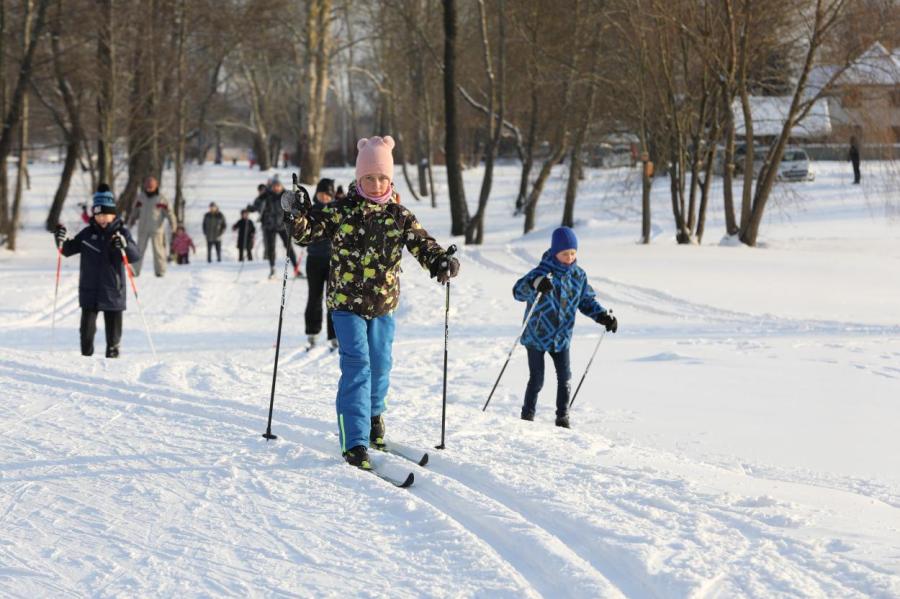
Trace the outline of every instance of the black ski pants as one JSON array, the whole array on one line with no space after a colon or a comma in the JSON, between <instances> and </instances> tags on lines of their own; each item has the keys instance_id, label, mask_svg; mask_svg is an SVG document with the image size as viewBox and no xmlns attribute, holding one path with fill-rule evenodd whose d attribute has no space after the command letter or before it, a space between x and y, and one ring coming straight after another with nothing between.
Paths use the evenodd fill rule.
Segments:
<instances>
[{"instance_id":1,"label":"black ski pants","mask_svg":"<svg viewBox=\"0 0 900 599\"><path fill-rule=\"evenodd\" d=\"M275 253L276 237L280 236L282 240L292 264L296 269L297 265L297 259L293 248L292 241L285 230L264 230L265 253L271 267L275 266Z\"/></svg>"},{"instance_id":2,"label":"black ski pants","mask_svg":"<svg viewBox=\"0 0 900 599\"><path fill-rule=\"evenodd\" d=\"M216 254L217 262L221 262L221 241L207 241L207 259L208 263L212 262L212 250L215 249Z\"/></svg>"},{"instance_id":3,"label":"black ski pants","mask_svg":"<svg viewBox=\"0 0 900 599\"><path fill-rule=\"evenodd\" d=\"M306 335L316 335L322 330L323 310L323 296L326 289L330 273L330 256L307 256L306 263L306 270L308 285L308 299L305 314ZM336 339L332 318L331 310L327 310L327 339Z\"/></svg>"},{"instance_id":4,"label":"black ski pants","mask_svg":"<svg viewBox=\"0 0 900 599\"><path fill-rule=\"evenodd\" d=\"M82 355L87 356L93 355L94 351L94 339L96 332L96 323L99 311L95 310L82 309L80 328L81 346ZM122 333L123 311L103 311L104 318L107 353L112 349L118 349L120 342Z\"/></svg>"}]
</instances>

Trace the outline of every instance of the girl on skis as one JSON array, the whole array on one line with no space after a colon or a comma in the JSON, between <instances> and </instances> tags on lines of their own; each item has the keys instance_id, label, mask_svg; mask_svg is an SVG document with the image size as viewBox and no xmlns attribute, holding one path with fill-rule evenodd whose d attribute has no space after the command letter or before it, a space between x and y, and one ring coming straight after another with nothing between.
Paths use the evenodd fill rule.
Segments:
<instances>
[{"instance_id":1,"label":"girl on skis","mask_svg":"<svg viewBox=\"0 0 900 599\"><path fill-rule=\"evenodd\" d=\"M370 443L377 446L384 443L385 427L383 415L392 362L391 353L395 327L394 312L399 302L399 278L403 246L442 284L458 274L459 265L422 227L409 209L401 205L393 186L393 138L386 136L359 140L355 178L345 198L313 207L307 195L303 203L288 191L292 212L286 214L294 239L303 246L327 239L332 243L327 300L339 346L341 376L338 384L336 408L342 455L349 464L365 469L371 469L367 449Z\"/></svg>"},{"instance_id":2,"label":"girl on skis","mask_svg":"<svg viewBox=\"0 0 900 599\"><path fill-rule=\"evenodd\" d=\"M515 283L513 290L514 299L527 302L526 315L534 302L538 301L520 341L526 348L528 356L529 374L521 415L522 420L534 421L537 397L544 380L544 354L549 353L554 364L557 378L556 413L555 425L569 429L568 412L571 376L569 350L576 313L580 311L613 333L617 332L617 319L597 302L584 270L576 264L577 238L572 228L560 227L553 231L550 249L545 252L539 265Z\"/></svg>"}]
</instances>

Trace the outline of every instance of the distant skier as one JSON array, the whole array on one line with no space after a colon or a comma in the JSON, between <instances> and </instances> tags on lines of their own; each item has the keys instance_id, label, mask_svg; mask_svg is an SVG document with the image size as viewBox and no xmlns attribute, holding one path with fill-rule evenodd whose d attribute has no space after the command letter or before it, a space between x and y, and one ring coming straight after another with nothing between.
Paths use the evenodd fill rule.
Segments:
<instances>
[{"instance_id":1,"label":"distant skier","mask_svg":"<svg viewBox=\"0 0 900 599\"><path fill-rule=\"evenodd\" d=\"M860 153L858 141L855 136L851 136L850 141L850 147L848 153L848 159L852 164L854 176L853 184L859 184L861 179L860 162Z\"/></svg>"},{"instance_id":2,"label":"distant skier","mask_svg":"<svg viewBox=\"0 0 900 599\"><path fill-rule=\"evenodd\" d=\"M104 314L107 359L119 357L123 317L123 312L126 308L126 276L122 254L123 248L130 262L137 261L140 256L137 246L128 230L117 216L113 194L105 187L106 191L99 191L93 195L92 216L87 226L72 239L67 239L67 229L62 225L57 226L55 232L56 243L66 257L81 253L79 284L79 304L82 310L80 326L81 352L85 357L93 355L97 316L101 310Z\"/></svg>"},{"instance_id":3,"label":"distant skier","mask_svg":"<svg viewBox=\"0 0 900 599\"><path fill-rule=\"evenodd\" d=\"M323 314L323 297L330 271L331 249L330 239L324 238L308 245L307 249L306 270L308 285L307 305L305 311L305 331L307 335L310 349L315 346L317 337L322 328ZM335 192L333 179L323 178L318 182L314 198L314 209L325 207L333 201ZM336 349L338 345L334 329L331 310L326 310L326 327L327 337L332 349Z\"/></svg>"},{"instance_id":4,"label":"distant skier","mask_svg":"<svg viewBox=\"0 0 900 599\"><path fill-rule=\"evenodd\" d=\"M568 409L571 377L569 351L576 313L580 311L615 334L618 320L597 302L584 270L576 264L577 238L572 228L560 227L553 231L550 249L545 252L539 265L517 281L512 290L515 300L527 302L526 313L540 293L544 294L534 311L520 341L526 348L528 356L529 374L521 415L522 420L534 421L537 398L544 382L544 353L549 353L554 364L557 378L556 413L555 425L569 429Z\"/></svg>"},{"instance_id":5,"label":"distant skier","mask_svg":"<svg viewBox=\"0 0 900 599\"><path fill-rule=\"evenodd\" d=\"M177 264L182 265L189 264L189 256L191 252L196 253L196 248L191 237L187 233L184 227L179 225L171 242L172 250L176 257Z\"/></svg>"},{"instance_id":6,"label":"distant skier","mask_svg":"<svg viewBox=\"0 0 900 599\"><path fill-rule=\"evenodd\" d=\"M394 312L399 302L399 278L403 246L442 284L458 274L459 266L422 227L409 209L400 205L392 183L394 168L392 154L395 140L388 136L359 139L355 182L349 186L347 198L316 207L293 200L296 213L292 234L301 246L329 239L332 248L327 303L332 313L334 327L339 344L341 376L338 384L336 407L341 450L346 462L363 469L371 469L367 448L371 442L376 447L384 442L385 426L383 415L392 362L391 353L395 327Z\"/></svg>"},{"instance_id":7,"label":"distant skier","mask_svg":"<svg viewBox=\"0 0 900 599\"><path fill-rule=\"evenodd\" d=\"M209 210L204 216L202 226L203 231L207 244L207 261L209 264L212 260L212 249L216 251L217 262L221 262L221 237L227 227L225 219L215 202L209 203Z\"/></svg>"},{"instance_id":8,"label":"distant skier","mask_svg":"<svg viewBox=\"0 0 900 599\"><path fill-rule=\"evenodd\" d=\"M280 237L285 247L289 258L294 267L295 273L299 277L297 258L284 223L284 218L280 200L284 188L278 177L274 176L269 181L266 191L258 196L252 205L248 206L246 210L260 212L260 219L263 235L265 256L268 260L270 265L270 278L275 277L275 259L276 237Z\"/></svg>"},{"instance_id":9,"label":"distant skier","mask_svg":"<svg viewBox=\"0 0 900 599\"><path fill-rule=\"evenodd\" d=\"M248 262L252 260L252 251L254 243L255 233L255 225L249 218L249 211L245 209L241 211L241 218L232 226L232 230L237 231L238 235L237 242L238 253L240 262L244 262L244 253L246 252Z\"/></svg>"},{"instance_id":10,"label":"distant skier","mask_svg":"<svg viewBox=\"0 0 900 599\"><path fill-rule=\"evenodd\" d=\"M147 247L148 241L152 245L154 264L154 270L157 277L163 277L166 271L167 259L167 248L165 226L168 222L172 235L177 229L177 220L165 196L160 193L158 181L155 177L150 176L145 179L143 188L138 196L135 208L129 220L131 225L138 220L138 245L140 253L140 257L132 267L136 276L140 274Z\"/></svg>"}]
</instances>

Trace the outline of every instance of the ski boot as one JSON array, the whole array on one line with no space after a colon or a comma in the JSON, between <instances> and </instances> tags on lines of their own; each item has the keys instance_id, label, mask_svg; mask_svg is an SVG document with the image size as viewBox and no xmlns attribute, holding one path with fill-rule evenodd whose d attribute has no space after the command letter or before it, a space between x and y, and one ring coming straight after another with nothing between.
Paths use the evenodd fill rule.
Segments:
<instances>
[{"instance_id":1,"label":"ski boot","mask_svg":"<svg viewBox=\"0 0 900 599\"><path fill-rule=\"evenodd\" d=\"M370 441L370 445L376 448L382 448L385 444L384 440L385 434L385 424L383 415L371 417Z\"/></svg>"},{"instance_id":2,"label":"ski boot","mask_svg":"<svg viewBox=\"0 0 900 599\"><path fill-rule=\"evenodd\" d=\"M270 267L269 279L274 279L275 277L275 269L273 265L272 267Z\"/></svg>"},{"instance_id":3,"label":"ski boot","mask_svg":"<svg viewBox=\"0 0 900 599\"><path fill-rule=\"evenodd\" d=\"M329 340L330 346L330 352L333 352L337 350L339 346L338 341L336 338Z\"/></svg>"},{"instance_id":4,"label":"ski boot","mask_svg":"<svg viewBox=\"0 0 900 599\"><path fill-rule=\"evenodd\" d=\"M570 427L569 418L567 414L562 416L557 416L554 424L558 427L569 429Z\"/></svg>"},{"instance_id":5,"label":"ski boot","mask_svg":"<svg viewBox=\"0 0 900 599\"><path fill-rule=\"evenodd\" d=\"M108 347L106 350L106 355L105 353L106 358L118 358L119 356L119 350L118 346L111 346L113 347Z\"/></svg>"},{"instance_id":6,"label":"ski boot","mask_svg":"<svg viewBox=\"0 0 900 599\"><path fill-rule=\"evenodd\" d=\"M343 456L346 462L351 465L364 470L371 470L372 468L369 458L368 452L366 446L358 445L343 453Z\"/></svg>"},{"instance_id":7,"label":"ski boot","mask_svg":"<svg viewBox=\"0 0 900 599\"><path fill-rule=\"evenodd\" d=\"M307 352L311 350L316 347L317 341L317 336L315 335L308 335L308 344L306 348Z\"/></svg>"},{"instance_id":8,"label":"ski boot","mask_svg":"<svg viewBox=\"0 0 900 599\"><path fill-rule=\"evenodd\" d=\"M522 411L521 415L521 419L527 421L534 421L534 414L528 414Z\"/></svg>"}]
</instances>

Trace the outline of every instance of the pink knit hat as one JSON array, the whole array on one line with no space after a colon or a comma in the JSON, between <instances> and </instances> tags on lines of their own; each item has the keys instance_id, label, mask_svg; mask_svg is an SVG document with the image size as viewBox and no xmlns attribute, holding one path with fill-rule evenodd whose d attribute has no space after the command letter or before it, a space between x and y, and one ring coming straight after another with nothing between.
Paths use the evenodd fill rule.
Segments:
<instances>
[{"instance_id":1,"label":"pink knit hat","mask_svg":"<svg viewBox=\"0 0 900 599\"><path fill-rule=\"evenodd\" d=\"M390 136L375 136L370 138L362 138L357 142L358 153L355 173L357 181L363 176L371 174L383 174L393 180L394 163L391 152L395 145L394 139Z\"/></svg>"}]
</instances>

